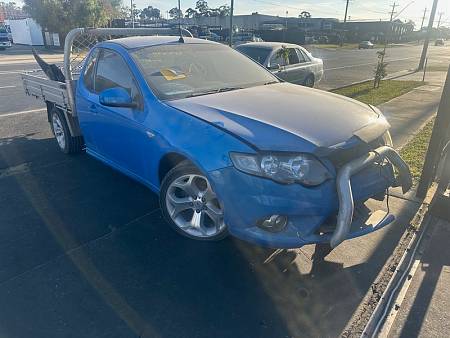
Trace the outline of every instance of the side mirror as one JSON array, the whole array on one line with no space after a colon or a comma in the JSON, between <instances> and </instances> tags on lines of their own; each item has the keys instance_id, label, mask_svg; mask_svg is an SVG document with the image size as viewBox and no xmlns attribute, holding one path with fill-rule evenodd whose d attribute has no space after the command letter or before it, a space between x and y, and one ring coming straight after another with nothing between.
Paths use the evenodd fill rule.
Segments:
<instances>
[{"instance_id":1,"label":"side mirror","mask_svg":"<svg viewBox=\"0 0 450 338\"><path fill-rule=\"evenodd\" d=\"M133 100L130 94L123 88L117 87L113 88L107 89L100 93L99 97L99 101L102 105L111 107L115 107L134 108L138 106Z\"/></svg>"},{"instance_id":2,"label":"side mirror","mask_svg":"<svg viewBox=\"0 0 450 338\"><path fill-rule=\"evenodd\" d=\"M270 70L279 70L277 71L281 70L281 66L278 64L274 64L269 67L267 68Z\"/></svg>"}]
</instances>

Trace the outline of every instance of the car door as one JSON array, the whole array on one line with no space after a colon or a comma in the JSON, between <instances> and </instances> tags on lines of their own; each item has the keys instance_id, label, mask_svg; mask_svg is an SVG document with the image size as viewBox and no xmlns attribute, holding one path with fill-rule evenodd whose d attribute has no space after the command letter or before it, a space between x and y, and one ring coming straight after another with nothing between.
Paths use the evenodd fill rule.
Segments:
<instances>
[{"instance_id":1,"label":"car door","mask_svg":"<svg viewBox=\"0 0 450 338\"><path fill-rule=\"evenodd\" d=\"M299 58L299 74L300 74L299 78L301 78L300 82L298 83L303 84L305 81L307 76L308 76L312 73L314 74L315 72L313 63L310 57L301 49L296 47L296 51Z\"/></svg>"},{"instance_id":2,"label":"car door","mask_svg":"<svg viewBox=\"0 0 450 338\"><path fill-rule=\"evenodd\" d=\"M294 83L298 84L303 82L304 76L301 66L299 56L295 48L288 48L288 63L285 68L286 74L286 78L288 82Z\"/></svg>"},{"instance_id":3,"label":"car door","mask_svg":"<svg viewBox=\"0 0 450 338\"><path fill-rule=\"evenodd\" d=\"M268 67L268 68L272 73L281 79L285 81L288 81L287 77L287 73L285 68L287 64L286 60L282 57L279 55L281 48L274 50L269 60Z\"/></svg>"},{"instance_id":4,"label":"car door","mask_svg":"<svg viewBox=\"0 0 450 338\"><path fill-rule=\"evenodd\" d=\"M95 135L95 131L94 128L97 124L98 115L93 113L91 109L95 103L98 95L95 93L94 84L94 80L96 68L100 51L98 48L95 48L90 54L87 60L82 74L78 84L77 83L76 102L76 107L78 119L83 136L87 151L98 152Z\"/></svg>"},{"instance_id":5,"label":"car door","mask_svg":"<svg viewBox=\"0 0 450 338\"><path fill-rule=\"evenodd\" d=\"M95 95L91 96L90 108L92 116L94 114L92 132L97 151L104 159L114 164L126 172L142 177L144 165L144 161L148 159L143 153L144 145L148 140L144 123L148 114L142 95L137 82L129 67L121 55L112 50L102 48L98 60L94 80ZM99 103L99 94L105 90L119 87L125 89L137 104L136 108L112 107L105 106Z\"/></svg>"}]
</instances>

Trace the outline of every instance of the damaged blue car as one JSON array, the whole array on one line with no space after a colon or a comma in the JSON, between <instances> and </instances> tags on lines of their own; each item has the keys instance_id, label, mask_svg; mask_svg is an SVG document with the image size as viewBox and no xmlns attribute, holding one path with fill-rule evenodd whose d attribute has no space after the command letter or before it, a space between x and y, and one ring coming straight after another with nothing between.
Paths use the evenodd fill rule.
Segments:
<instances>
[{"instance_id":1,"label":"damaged blue car","mask_svg":"<svg viewBox=\"0 0 450 338\"><path fill-rule=\"evenodd\" d=\"M231 48L211 41L173 36L136 36L101 42L91 49L78 78L71 82L74 90L72 111L67 112L57 104L49 105L49 121L60 148L67 153L85 149L87 153L144 184L159 195L161 210L169 225L180 234L192 239L210 241L223 239L229 234L250 242L274 248L295 248L312 243L324 243L335 247L345 240L372 232L392 222L395 216L378 210L369 212L364 219L354 210L370 198L383 200L389 187L402 186L404 193L411 188L411 177L408 167L393 148L388 123L380 111L376 108L336 94L282 82L263 67Z\"/></svg>"}]
</instances>

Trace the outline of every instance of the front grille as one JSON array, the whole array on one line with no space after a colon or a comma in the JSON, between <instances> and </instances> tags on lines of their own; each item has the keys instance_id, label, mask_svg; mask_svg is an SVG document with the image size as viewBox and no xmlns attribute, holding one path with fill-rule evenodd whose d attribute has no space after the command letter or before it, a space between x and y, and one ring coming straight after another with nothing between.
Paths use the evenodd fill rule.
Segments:
<instances>
[{"instance_id":1,"label":"front grille","mask_svg":"<svg viewBox=\"0 0 450 338\"><path fill-rule=\"evenodd\" d=\"M328 159L332 162L336 169L338 169L347 163L355 159L384 144L382 137L380 137L368 143L361 141L356 145L352 147L345 149L339 149L335 151L328 156Z\"/></svg>"}]
</instances>

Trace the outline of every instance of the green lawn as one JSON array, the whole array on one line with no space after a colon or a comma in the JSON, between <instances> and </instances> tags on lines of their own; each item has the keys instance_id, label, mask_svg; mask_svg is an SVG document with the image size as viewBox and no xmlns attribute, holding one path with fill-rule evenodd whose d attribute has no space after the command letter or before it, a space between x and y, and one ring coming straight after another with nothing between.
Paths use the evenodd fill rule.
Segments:
<instances>
[{"instance_id":1,"label":"green lawn","mask_svg":"<svg viewBox=\"0 0 450 338\"><path fill-rule=\"evenodd\" d=\"M434 123L434 119L425 125L423 129L416 134L401 150L400 153L401 156L409 166L413 177L414 184L417 184L421 174L424 163L425 157L432 132L433 127Z\"/></svg>"},{"instance_id":2,"label":"green lawn","mask_svg":"<svg viewBox=\"0 0 450 338\"><path fill-rule=\"evenodd\" d=\"M419 86L425 84L420 81L411 81L389 80L381 81L380 87L376 89L373 88L373 81L370 81L335 90L332 91L332 92L352 98L368 104L377 105L388 101L396 97L404 94Z\"/></svg>"}]
</instances>

